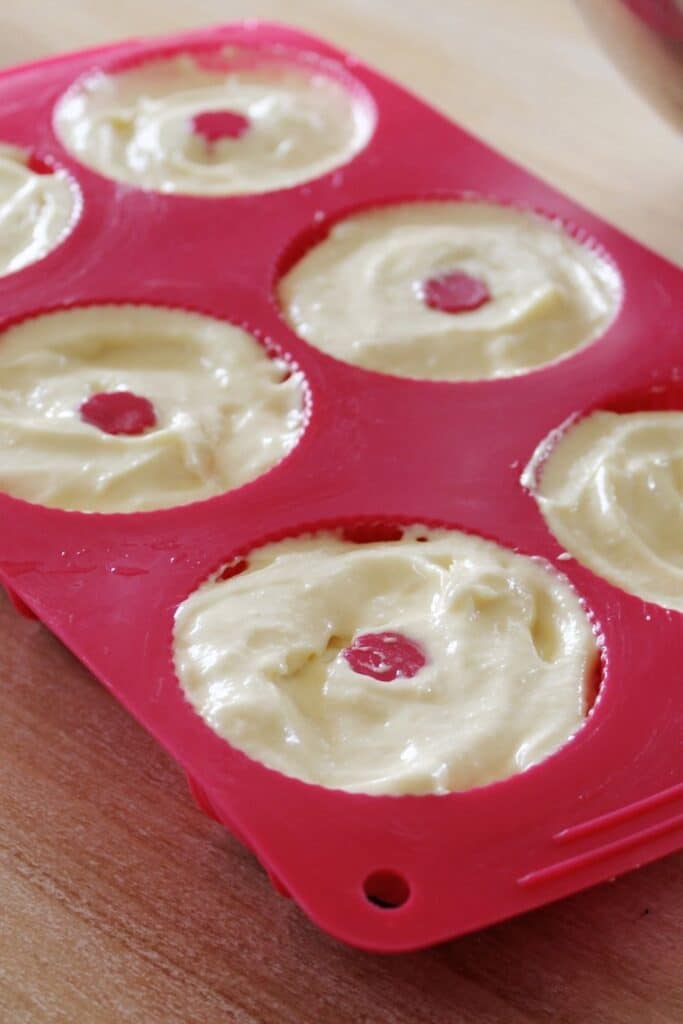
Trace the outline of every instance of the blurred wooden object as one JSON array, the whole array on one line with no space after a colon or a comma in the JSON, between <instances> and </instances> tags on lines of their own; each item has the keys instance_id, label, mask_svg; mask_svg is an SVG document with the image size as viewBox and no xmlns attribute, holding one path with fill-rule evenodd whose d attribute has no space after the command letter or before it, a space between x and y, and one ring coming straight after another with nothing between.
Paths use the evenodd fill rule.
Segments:
<instances>
[{"instance_id":1,"label":"blurred wooden object","mask_svg":"<svg viewBox=\"0 0 683 1024\"><path fill-rule=\"evenodd\" d=\"M575 0L594 33L616 65L649 102L666 118L679 133L683 132L683 6L676 0Z\"/></svg>"},{"instance_id":2,"label":"blurred wooden object","mask_svg":"<svg viewBox=\"0 0 683 1024\"><path fill-rule=\"evenodd\" d=\"M683 914L683 857L674 857L553 906L425 953L389 959L347 950L318 932L290 902L276 895L256 862L227 833L195 810L177 767L40 624L18 618L6 599L0 596L0 1023L5 1024L195 1024L456 1024L528 1024L542 1020L568 1024L671 1024L683 1020L681 921ZM159 32L249 15L278 18L318 32L393 75L489 141L670 258L683 260L680 141L631 91L595 46L568 0L372 0L253 0L249 4L222 0L118 0L115 4L26 0L0 9L0 64L9 64L128 35Z\"/></svg>"}]
</instances>

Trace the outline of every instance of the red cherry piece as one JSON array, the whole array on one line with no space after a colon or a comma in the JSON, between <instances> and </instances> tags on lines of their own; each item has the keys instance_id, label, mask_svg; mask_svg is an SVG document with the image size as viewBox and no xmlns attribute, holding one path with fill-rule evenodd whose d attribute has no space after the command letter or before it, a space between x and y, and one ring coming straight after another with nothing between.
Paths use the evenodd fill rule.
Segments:
<instances>
[{"instance_id":1,"label":"red cherry piece","mask_svg":"<svg viewBox=\"0 0 683 1024\"><path fill-rule=\"evenodd\" d=\"M368 633L357 636L349 647L344 650L343 654L350 667L358 674L369 676L379 681L389 682L399 678L413 678L427 662L426 656L420 647L401 633L386 631L378 633Z\"/></svg>"},{"instance_id":2,"label":"red cherry piece","mask_svg":"<svg viewBox=\"0 0 683 1024\"><path fill-rule=\"evenodd\" d=\"M246 559L242 558L237 558L226 565L217 577L217 581L225 581L241 573L247 569L248 563Z\"/></svg>"},{"instance_id":3,"label":"red cherry piece","mask_svg":"<svg viewBox=\"0 0 683 1024\"><path fill-rule=\"evenodd\" d=\"M32 153L28 157L26 165L27 167L32 173L40 175L50 175L54 173L54 168L45 160Z\"/></svg>"},{"instance_id":4,"label":"red cherry piece","mask_svg":"<svg viewBox=\"0 0 683 1024\"><path fill-rule=\"evenodd\" d=\"M192 120L193 131L204 138L207 143L213 143L226 138L233 139L239 139L249 128L250 121L241 114L227 110L204 111L194 116Z\"/></svg>"},{"instance_id":5,"label":"red cherry piece","mask_svg":"<svg viewBox=\"0 0 683 1024\"><path fill-rule=\"evenodd\" d=\"M374 523L363 523L346 527L343 531L344 540L357 544L398 541L403 537L403 528L396 524L376 522Z\"/></svg>"},{"instance_id":6,"label":"red cherry piece","mask_svg":"<svg viewBox=\"0 0 683 1024\"><path fill-rule=\"evenodd\" d=\"M115 392L97 393L82 403L79 410L81 419L85 422L97 427L104 432L113 435L139 435L157 424L154 406L147 398L125 391L113 391Z\"/></svg>"},{"instance_id":7,"label":"red cherry piece","mask_svg":"<svg viewBox=\"0 0 683 1024\"><path fill-rule=\"evenodd\" d=\"M422 293L425 304L431 308L445 313L458 313L476 310L491 299L490 293L484 281L461 271L453 271L429 278L422 284Z\"/></svg>"}]
</instances>

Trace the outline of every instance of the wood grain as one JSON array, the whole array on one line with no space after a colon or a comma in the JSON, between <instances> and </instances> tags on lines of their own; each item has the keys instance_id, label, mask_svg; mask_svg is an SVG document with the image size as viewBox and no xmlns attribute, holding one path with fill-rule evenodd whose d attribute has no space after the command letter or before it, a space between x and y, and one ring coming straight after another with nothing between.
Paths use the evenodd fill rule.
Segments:
<instances>
[{"instance_id":1,"label":"wood grain","mask_svg":"<svg viewBox=\"0 0 683 1024\"><path fill-rule=\"evenodd\" d=\"M373 956L350 950L321 934L290 901L277 895L251 854L194 808L179 769L39 623L19 619L4 596L0 600L2 663L0 791L0 1020L13 1024L138 1022L180 1024L232 1021L242 1024L434 1024L531 1021L671 1024L682 1019L680 926L683 907L683 858L673 857L558 904L424 953L394 957Z\"/></svg>"},{"instance_id":2,"label":"wood grain","mask_svg":"<svg viewBox=\"0 0 683 1024\"><path fill-rule=\"evenodd\" d=\"M420 954L381 958L346 949L317 931L291 902L276 895L252 856L194 808L177 767L40 624L19 619L5 598L0 598L0 1021L4 1024L110 1024L129 1021L150 1024L347 1024L524 1024L547 1021L556 1024L672 1024L683 1020L681 921L683 913L683 857L674 857L540 911ZM29 0L0 9L0 65L120 37L254 15L274 17L320 32L394 75L481 135L672 259L683 259L680 142L627 87L595 48L571 6L563 0L346 0L274 0L266 2L118 0L114 3Z\"/></svg>"}]
</instances>

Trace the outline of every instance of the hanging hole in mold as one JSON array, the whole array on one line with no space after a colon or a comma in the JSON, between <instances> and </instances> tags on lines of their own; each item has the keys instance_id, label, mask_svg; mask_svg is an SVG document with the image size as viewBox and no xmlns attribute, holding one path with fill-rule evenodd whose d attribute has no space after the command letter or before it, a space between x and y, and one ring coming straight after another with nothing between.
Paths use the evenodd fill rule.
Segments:
<instances>
[{"instance_id":1,"label":"hanging hole in mold","mask_svg":"<svg viewBox=\"0 0 683 1024\"><path fill-rule=\"evenodd\" d=\"M368 875L363 884L363 891L367 901L382 910L395 910L405 905L409 899L411 894L410 886L406 879L398 872L388 869L376 870Z\"/></svg>"}]
</instances>

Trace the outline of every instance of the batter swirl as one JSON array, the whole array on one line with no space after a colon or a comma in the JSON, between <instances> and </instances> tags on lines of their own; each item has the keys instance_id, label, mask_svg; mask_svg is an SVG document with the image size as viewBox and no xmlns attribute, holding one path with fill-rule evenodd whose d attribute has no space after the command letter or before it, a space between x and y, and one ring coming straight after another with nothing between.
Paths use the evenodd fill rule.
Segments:
<instances>
[{"instance_id":1,"label":"batter swirl","mask_svg":"<svg viewBox=\"0 0 683 1024\"><path fill-rule=\"evenodd\" d=\"M557 225L531 213L483 202L434 201L383 207L351 216L333 226L328 236L289 270L279 283L279 301L289 323L301 337L339 359L369 369L402 376L440 380L480 379L515 375L568 356L602 334L615 314L622 295L618 276L611 264L590 248L575 241Z\"/></svg>"},{"instance_id":2,"label":"batter swirl","mask_svg":"<svg viewBox=\"0 0 683 1024\"><path fill-rule=\"evenodd\" d=\"M42 258L60 242L70 227L76 213L76 194L65 173L61 171L49 172L49 168L41 166L40 173L29 166L29 154L17 147L0 144L0 276L16 271Z\"/></svg>"},{"instance_id":3,"label":"batter swirl","mask_svg":"<svg viewBox=\"0 0 683 1024\"><path fill-rule=\"evenodd\" d=\"M523 477L525 484L531 488L548 525L561 544L584 565L624 590L662 606L683 612L683 411L624 413L596 412L570 427L554 446L544 440Z\"/></svg>"},{"instance_id":4,"label":"batter swirl","mask_svg":"<svg viewBox=\"0 0 683 1024\"><path fill-rule=\"evenodd\" d=\"M76 84L59 102L54 123L63 142L77 157L106 176L147 189L168 193L223 195L264 192L289 187L317 177L347 162L363 147L372 133L374 118L368 100L352 94L348 88L329 74L278 57L227 50L208 59L185 54L174 58L153 60L115 74L95 73Z\"/></svg>"},{"instance_id":5,"label":"batter swirl","mask_svg":"<svg viewBox=\"0 0 683 1024\"><path fill-rule=\"evenodd\" d=\"M278 462L295 444L304 425L302 378L281 361L270 359L262 346L244 331L225 322L183 311L143 306L92 306L44 315L21 323L0 335L0 490L36 503L79 511L129 512L173 506L208 498L252 480Z\"/></svg>"},{"instance_id":6,"label":"batter swirl","mask_svg":"<svg viewBox=\"0 0 683 1024\"><path fill-rule=\"evenodd\" d=\"M461 532L412 527L399 540L357 544L327 532L279 542L252 551L242 572L239 564L214 577L186 599L176 612L173 649L178 677L189 701L218 734L251 756L286 774L329 787L372 793L444 793L500 780L545 758L570 738L583 723L598 654L592 627L572 587L545 564Z\"/></svg>"}]
</instances>

